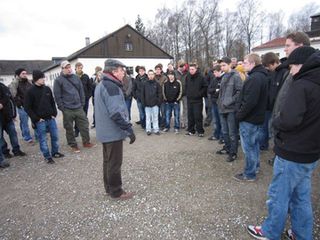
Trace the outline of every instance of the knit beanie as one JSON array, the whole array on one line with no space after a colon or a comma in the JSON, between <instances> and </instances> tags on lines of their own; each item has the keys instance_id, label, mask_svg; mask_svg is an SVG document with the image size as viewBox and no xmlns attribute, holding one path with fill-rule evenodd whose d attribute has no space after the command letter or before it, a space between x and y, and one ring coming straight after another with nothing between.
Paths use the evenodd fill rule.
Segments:
<instances>
[{"instance_id":1,"label":"knit beanie","mask_svg":"<svg viewBox=\"0 0 320 240\"><path fill-rule=\"evenodd\" d=\"M39 70L34 70L32 74L33 76L33 82L35 82L39 80L40 79L45 77L44 73Z\"/></svg>"},{"instance_id":2,"label":"knit beanie","mask_svg":"<svg viewBox=\"0 0 320 240\"><path fill-rule=\"evenodd\" d=\"M302 46L298 48L297 48L289 55L288 60L287 59L288 64L304 64L309 57L316 51L313 47L307 46Z\"/></svg>"},{"instance_id":3,"label":"knit beanie","mask_svg":"<svg viewBox=\"0 0 320 240\"><path fill-rule=\"evenodd\" d=\"M18 68L15 72L16 77L17 76L21 76L19 75L24 71L26 71L26 69L22 68Z\"/></svg>"}]
</instances>

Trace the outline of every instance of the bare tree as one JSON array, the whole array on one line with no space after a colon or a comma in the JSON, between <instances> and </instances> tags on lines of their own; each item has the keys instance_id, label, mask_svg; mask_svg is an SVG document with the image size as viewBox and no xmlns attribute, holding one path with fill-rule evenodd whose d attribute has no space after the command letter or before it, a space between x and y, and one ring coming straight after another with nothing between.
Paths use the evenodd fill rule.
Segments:
<instances>
[{"instance_id":1,"label":"bare tree","mask_svg":"<svg viewBox=\"0 0 320 240\"><path fill-rule=\"evenodd\" d=\"M243 38L245 41L247 45L247 53L251 52L251 47L257 38L259 33L261 32L261 29L263 21L263 17L264 15L262 11L260 11L259 6L261 6L261 2L258 0L259 1L253 0L242 0L244 1L240 1L237 8L242 10L238 12L238 18L240 22L240 26L243 34Z\"/></svg>"},{"instance_id":2,"label":"bare tree","mask_svg":"<svg viewBox=\"0 0 320 240\"><path fill-rule=\"evenodd\" d=\"M181 20L183 15L183 12L176 7L175 11L172 11L172 12L168 20L168 26L170 33L171 37L169 38L172 40L173 48L173 55L176 61L180 59L181 57L180 47L181 43L181 28L182 24L183 24Z\"/></svg>"},{"instance_id":3,"label":"bare tree","mask_svg":"<svg viewBox=\"0 0 320 240\"><path fill-rule=\"evenodd\" d=\"M305 32L310 31L311 22L310 20L310 16L320 11L320 6L314 2L306 4L301 10L291 14L288 21L288 31L301 31Z\"/></svg>"},{"instance_id":4,"label":"bare tree","mask_svg":"<svg viewBox=\"0 0 320 240\"><path fill-rule=\"evenodd\" d=\"M283 23L285 13L284 15L284 13L281 9L280 11L273 13L269 13L267 17L267 23L268 39L269 41L275 38L281 37L283 36L285 31L285 27Z\"/></svg>"}]
</instances>

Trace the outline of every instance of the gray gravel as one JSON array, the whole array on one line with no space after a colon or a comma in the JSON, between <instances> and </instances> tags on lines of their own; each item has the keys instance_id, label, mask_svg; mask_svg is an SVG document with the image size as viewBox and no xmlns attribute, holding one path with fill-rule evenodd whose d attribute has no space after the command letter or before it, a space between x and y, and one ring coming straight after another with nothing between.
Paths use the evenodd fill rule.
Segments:
<instances>
[{"instance_id":1,"label":"gray gravel","mask_svg":"<svg viewBox=\"0 0 320 240\"><path fill-rule=\"evenodd\" d=\"M11 167L0 171L0 239L200 239L251 239L243 227L247 224L260 224L266 215L266 192L271 179L272 169L266 162L272 155L272 151L262 153L262 170L256 183L238 183L231 178L243 168L243 156L240 149L239 159L232 163L225 162L225 158L214 153L220 146L215 142L206 140L211 129L207 127L205 138L184 136L183 132L177 135L172 132L147 137L140 127L135 125L137 140L133 145L124 142L123 183L125 190L137 192L133 199L121 202L112 200L105 194L102 179L102 148L100 143L93 149L82 149L80 154L71 153L66 145L60 114L59 118L61 151L67 156L56 160L56 164L48 165L43 161L38 145L30 146L21 142L22 148L29 156L10 159ZM313 176L314 239L320 239L320 176L318 167ZM133 121L137 121L137 112L134 104L133 109ZM95 142L95 130L91 130L92 141Z\"/></svg>"}]
</instances>

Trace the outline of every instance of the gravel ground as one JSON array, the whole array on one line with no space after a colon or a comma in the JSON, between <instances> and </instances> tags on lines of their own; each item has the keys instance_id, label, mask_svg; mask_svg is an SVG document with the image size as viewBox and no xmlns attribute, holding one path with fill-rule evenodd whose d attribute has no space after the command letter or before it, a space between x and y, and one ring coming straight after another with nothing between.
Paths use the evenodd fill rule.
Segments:
<instances>
[{"instance_id":1,"label":"gravel ground","mask_svg":"<svg viewBox=\"0 0 320 240\"><path fill-rule=\"evenodd\" d=\"M115 201L105 195L102 179L102 148L100 143L93 149L83 149L80 154L71 153L67 147L60 113L59 118L61 151L67 156L57 160L55 165L49 165L43 161L38 145L30 146L21 141L22 149L29 155L25 157L16 157L10 160L11 167L0 171L0 239L198 239L251 239L243 227L247 224L260 224L266 215L266 192L272 176L272 168L267 164L267 160L272 157L272 152L263 152L261 158L262 170L255 183L238 183L231 177L243 168L243 156L240 149L239 159L232 163L227 163L224 157L214 154L220 147L217 143L206 140L212 130L208 127L204 138L184 136L183 132L177 135L172 132L147 137L139 126L134 126L138 140L132 145L124 142L123 184L125 190L136 192L135 198L127 201ZM313 181L314 239L320 239L320 178L319 168L314 173ZM133 121L137 121L137 110L133 103ZM91 130L92 142L95 142L95 130Z\"/></svg>"}]
</instances>

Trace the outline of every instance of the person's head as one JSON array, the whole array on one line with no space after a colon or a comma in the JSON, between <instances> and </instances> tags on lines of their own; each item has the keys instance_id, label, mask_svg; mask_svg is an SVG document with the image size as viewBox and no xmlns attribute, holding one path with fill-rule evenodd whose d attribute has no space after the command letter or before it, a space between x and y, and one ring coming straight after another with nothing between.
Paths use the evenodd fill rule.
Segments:
<instances>
[{"instance_id":1,"label":"person's head","mask_svg":"<svg viewBox=\"0 0 320 240\"><path fill-rule=\"evenodd\" d=\"M234 68L237 66L237 61L238 63L237 58L233 57L232 59L231 57L231 67Z\"/></svg>"},{"instance_id":2,"label":"person's head","mask_svg":"<svg viewBox=\"0 0 320 240\"><path fill-rule=\"evenodd\" d=\"M121 80L122 81L125 75L126 71L125 67L127 67L123 63L117 60L113 59L107 59L105 62L104 72L107 73L111 74L119 80Z\"/></svg>"},{"instance_id":3,"label":"person's head","mask_svg":"<svg viewBox=\"0 0 320 240\"><path fill-rule=\"evenodd\" d=\"M270 71L275 71L276 68L280 65L280 61L278 56L273 52L268 52L262 56L262 63L264 67Z\"/></svg>"},{"instance_id":4,"label":"person's head","mask_svg":"<svg viewBox=\"0 0 320 240\"><path fill-rule=\"evenodd\" d=\"M150 80L154 80L155 78L155 72L153 70L149 70L148 73L148 79Z\"/></svg>"},{"instance_id":5,"label":"person's head","mask_svg":"<svg viewBox=\"0 0 320 240\"><path fill-rule=\"evenodd\" d=\"M155 74L157 75L161 75L162 71L162 64L157 64L155 67Z\"/></svg>"},{"instance_id":6,"label":"person's head","mask_svg":"<svg viewBox=\"0 0 320 240\"><path fill-rule=\"evenodd\" d=\"M102 71L102 68L100 66L96 66L95 69L95 74L97 74L97 73Z\"/></svg>"},{"instance_id":7,"label":"person's head","mask_svg":"<svg viewBox=\"0 0 320 240\"><path fill-rule=\"evenodd\" d=\"M174 68L173 63L170 62L167 66L168 71L174 71Z\"/></svg>"},{"instance_id":8,"label":"person's head","mask_svg":"<svg viewBox=\"0 0 320 240\"><path fill-rule=\"evenodd\" d=\"M261 59L259 55L255 53L253 53L246 55L244 58L244 62L243 67L244 65L244 69L246 72L250 72L255 66L261 65Z\"/></svg>"},{"instance_id":9,"label":"person's head","mask_svg":"<svg viewBox=\"0 0 320 240\"><path fill-rule=\"evenodd\" d=\"M72 74L72 70L70 62L66 60L65 60L63 61L62 61L60 65L62 69L62 73L65 75L70 75Z\"/></svg>"},{"instance_id":10,"label":"person's head","mask_svg":"<svg viewBox=\"0 0 320 240\"><path fill-rule=\"evenodd\" d=\"M221 65L221 70L226 73L230 72L232 68L231 67L231 59L228 57L223 57L221 60L220 67Z\"/></svg>"},{"instance_id":11,"label":"person's head","mask_svg":"<svg viewBox=\"0 0 320 240\"><path fill-rule=\"evenodd\" d=\"M303 65L312 54L315 53L316 50L312 47L308 46L302 46L298 48L297 48L291 52L290 56L288 57L287 62L289 64L290 68L290 72L292 75L296 75L300 70Z\"/></svg>"},{"instance_id":12,"label":"person's head","mask_svg":"<svg viewBox=\"0 0 320 240\"><path fill-rule=\"evenodd\" d=\"M185 62L183 60L179 60L177 66L178 66L178 70L181 72L184 72L185 70Z\"/></svg>"},{"instance_id":13,"label":"person's head","mask_svg":"<svg viewBox=\"0 0 320 240\"><path fill-rule=\"evenodd\" d=\"M198 66L197 65L196 63L191 63L189 66L189 71L191 75L195 75L197 71Z\"/></svg>"},{"instance_id":14,"label":"person's head","mask_svg":"<svg viewBox=\"0 0 320 240\"><path fill-rule=\"evenodd\" d=\"M138 75L139 73L140 66L138 64L135 68L135 71Z\"/></svg>"},{"instance_id":15,"label":"person's head","mask_svg":"<svg viewBox=\"0 0 320 240\"><path fill-rule=\"evenodd\" d=\"M243 65L243 61L239 61L238 60L237 65Z\"/></svg>"},{"instance_id":16,"label":"person's head","mask_svg":"<svg viewBox=\"0 0 320 240\"><path fill-rule=\"evenodd\" d=\"M174 71L168 71L167 75L168 77L170 82L173 82L175 79L175 75Z\"/></svg>"},{"instance_id":17,"label":"person's head","mask_svg":"<svg viewBox=\"0 0 320 240\"><path fill-rule=\"evenodd\" d=\"M310 40L308 36L308 35L303 32L295 32L288 34L286 37L285 48L284 50L288 58L292 51L299 47L304 46L310 46Z\"/></svg>"},{"instance_id":18,"label":"person's head","mask_svg":"<svg viewBox=\"0 0 320 240\"><path fill-rule=\"evenodd\" d=\"M26 69L22 68L18 68L15 72L15 75L21 79L27 79L27 73Z\"/></svg>"},{"instance_id":19,"label":"person's head","mask_svg":"<svg viewBox=\"0 0 320 240\"><path fill-rule=\"evenodd\" d=\"M45 83L45 77L44 73L39 70L34 70L32 74L33 78L33 80L32 80L35 85L39 86L43 86Z\"/></svg>"},{"instance_id":20,"label":"person's head","mask_svg":"<svg viewBox=\"0 0 320 240\"><path fill-rule=\"evenodd\" d=\"M146 70L144 66L139 66L138 74L141 76L143 76L146 72Z\"/></svg>"},{"instance_id":21,"label":"person's head","mask_svg":"<svg viewBox=\"0 0 320 240\"><path fill-rule=\"evenodd\" d=\"M75 65L75 70L77 74L81 74L83 69L83 64L81 62L77 62Z\"/></svg>"},{"instance_id":22,"label":"person's head","mask_svg":"<svg viewBox=\"0 0 320 240\"><path fill-rule=\"evenodd\" d=\"M213 70L213 73L216 78L217 78L221 77L222 73L221 66L219 65L215 65L212 70Z\"/></svg>"}]
</instances>

